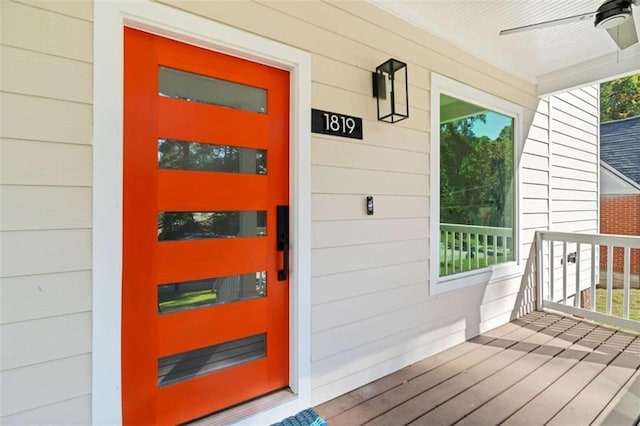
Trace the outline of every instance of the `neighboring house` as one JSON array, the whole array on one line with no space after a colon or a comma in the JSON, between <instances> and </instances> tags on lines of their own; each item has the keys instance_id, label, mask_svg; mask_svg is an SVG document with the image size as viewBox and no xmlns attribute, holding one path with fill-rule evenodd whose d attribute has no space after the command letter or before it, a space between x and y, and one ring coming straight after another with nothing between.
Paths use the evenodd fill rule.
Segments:
<instances>
[{"instance_id":1,"label":"neighboring house","mask_svg":"<svg viewBox=\"0 0 640 426\"><path fill-rule=\"evenodd\" d=\"M538 49L538 39L497 39L496 19L506 26L540 18L543 11L513 9L501 15L476 2L415 2L420 7L442 8L425 15L436 17L453 32L443 36L398 11L390 12L369 1L324 2L26 1L0 1L2 85L2 211L0 417L1 424L107 424L180 423L240 404L245 424L268 424L349 391L505 323L537 307L533 276L536 230L598 233L598 80L627 70L594 57L610 53L606 34L554 36L547 41L563 43ZM371 88L373 71L392 56L408 63L409 118L394 124L379 121ZM325 116L327 127L350 128L351 118L362 118L362 140L311 132L310 109L343 114ZM477 185L465 188L457 164L470 168ZM470 13L464 21L448 9L461 6ZM489 25L482 37L467 33L476 25ZM574 14L573 6L558 3L553 10ZM479 55L495 43L496 55ZM557 250L551 267L562 266ZM548 57L539 67L528 62ZM586 44L588 52L570 46Z\"/></svg>"},{"instance_id":2,"label":"neighboring house","mask_svg":"<svg viewBox=\"0 0 640 426\"><path fill-rule=\"evenodd\" d=\"M600 128L600 232L606 234L632 235L640 236L640 117L631 118L601 123ZM632 249L630 271L637 286L638 276L640 272L640 252ZM613 268L616 275L624 272L623 254L621 249L616 249L614 256ZM607 259L606 248L602 247L600 253L600 260L601 270L606 270ZM601 278L607 276L601 273Z\"/></svg>"}]
</instances>

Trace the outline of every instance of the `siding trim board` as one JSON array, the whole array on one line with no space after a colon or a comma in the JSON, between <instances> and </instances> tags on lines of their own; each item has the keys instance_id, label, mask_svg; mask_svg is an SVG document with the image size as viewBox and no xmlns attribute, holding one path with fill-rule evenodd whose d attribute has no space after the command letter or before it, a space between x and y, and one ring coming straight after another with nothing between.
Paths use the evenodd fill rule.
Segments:
<instances>
[{"instance_id":1,"label":"siding trim board","mask_svg":"<svg viewBox=\"0 0 640 426\"><path fill-rule=\"evenodd\" d=\"M94 2L94 117L93 268L93 365L101 367L92 369L92 424L118 424L122 422L120 381L121 369L120 365L122 242L122 144L123 25L131 27L195 45L290 71L291 90L290 115L291 184L290 191L291 207L292 255L290 361L290 387L297 396L285 403L259 413L261 423L272 423L310 405L310 205L311 196L310 157L311 59L309 54L289 46L147 0L133 2Z\"/></svg>"}]
</instances>

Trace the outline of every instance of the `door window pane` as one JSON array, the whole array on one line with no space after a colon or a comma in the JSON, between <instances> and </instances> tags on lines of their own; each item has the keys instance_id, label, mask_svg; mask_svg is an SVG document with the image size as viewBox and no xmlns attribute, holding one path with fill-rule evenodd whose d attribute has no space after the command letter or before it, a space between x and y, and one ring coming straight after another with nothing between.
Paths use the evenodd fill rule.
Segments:
<instances>
[{"instance_id":1,"label":"door window pane","mask_svg":"<svg viewBox=\"0 0 640 426\"><path fill-rule=\"evenodd\" d=\"M514 260L514 125L513 118L449 96L441 95L440 100L440 268L440 276L449 275Z\"/></svg>"},{"instance_id":2,"label":"door window pane","mask_svg":"<svg viewBox=\"0 0 640 426\"><path fill-rule=\"evenodd\" d=\"M213 212L158 212L158 241L194 240L203 239L266 236L266 211L215 211Z\"/></svg>"},{"instance_id":3,"label":"door window pane","mask_svg":"<svg viewBox=\"0 0 640 426\"><path fill-rule=\"evenodd\" d=\"M265 358L266 354L266 334L261 334L240 339L161 358L158 361L158 386L160 387L242 364L256 359Z\"/></svg>"},{"instance_id":4,"label":"door window pane","mask_svg":"<svg viewBox=\"0 0 640 426\"><path fill-rule=\"evenodd\" d=\"M254 273L222 277L194 281L166 284L158 286L158 310L161 314L209 306L225 303L262 297L266 296L266 270Z\"/></svg>"},{"instance_id":5,"label":"door window pane","mask_svg":"<svg viewBox=\"0 0 640 426\"><path fill-rule=\"evenodd\" d=\"M259 113L266 113L267 93L265 89L253 87L223 80L160 66L159 71L159 95L167 97L210 104Z\"/></svg>"},{"instance_id":6,"label":"door window pane","mask_svg":"<svg viewBox=\"0 0 640 426\"><path fill-rule=\"evenodd\" d=\"M235 173L266 175L266 151L257 149L241 148L225 145L219 145L164 139L158 139L158 166L163 169L170 169Z\"/></svg>"}]
</instances>

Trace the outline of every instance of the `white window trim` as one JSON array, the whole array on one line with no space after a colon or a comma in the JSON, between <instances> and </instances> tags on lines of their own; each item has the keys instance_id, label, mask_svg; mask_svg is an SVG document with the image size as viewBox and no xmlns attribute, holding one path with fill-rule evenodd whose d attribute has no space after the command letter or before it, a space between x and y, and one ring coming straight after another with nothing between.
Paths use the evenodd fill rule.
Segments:
<instances>
[{"instance_id":1,"label":"white window trim","mask_svg":"<svg viewBox=\"0 0 640 426\"><path fill-rule=\"evenodd\" d=\"M494 281L522 274L521 257L521 199L520 176L520 149L523 139L522 124L524 108L520 106L462 83L432 72L431 77L431 91L430 164L430 251L431 255L430 280L429 290L432 295L476 285L487 284ZM508 116L514 118L514 165L516 165L514 172L514 233L515 261L443 277L439 277L439 266L440 180L440 94L445 94L473 104L479 105Z\"/></svg>"},{"instance_id":2,"label":"white window trim","mask_svg":"<svg viewBox=\"0 0 640 426\"><path fill-rule=\"evenodd\" d=\"M122 424L121 387L121 309L122 229L123 41L123 27L128 26L209 49L290 71L290 188L292 251L292 269L290 285L290 386L296 396L292 400L254 415L241 423L271 424L308 407L311 401L310 310L310 197L311 191L310 158L311 58L307 52L148 0L131 1L98 1L94 3L94 47L93 218L93 299L92 424Z\"/></svg>"}]
</instances>

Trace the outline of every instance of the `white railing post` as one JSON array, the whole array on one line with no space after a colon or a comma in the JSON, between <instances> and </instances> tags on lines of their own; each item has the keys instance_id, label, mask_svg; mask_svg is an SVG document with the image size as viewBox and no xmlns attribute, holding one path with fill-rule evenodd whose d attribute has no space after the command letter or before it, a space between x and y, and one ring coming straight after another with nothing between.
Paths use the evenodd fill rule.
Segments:
<instances>
[{"instance_id":1,"label":"white railing post","mask_svg":"<svg viewBox=\"0 0 640 426\"><path fill-rule=\"evenodd\" d=\"M597 266L596 257L596 245L592 243L591 248L591 283L590 289L591 287L590 302L590 310L595 312L596 308L596 300L597 296L596 289L596 264Z\"/></svg>"},{"instance_id":2,"label":"white railing post","mask_svg":"<svg viewBox=\"0 0 640 426\"><path fill-rule=\"evenodd\" d=\"M544 297L543 288L543 269L544 265L543 256L543 241L542 234L539 230L536 233L536 254L537 258L536 269L536 308L539 312L543 310L543 295Z\"/></svg>"},{"instance_id":3,"label":"white railing post","mask_svg":"<svg viewBox=\"0 0 640 426\"><path fill-rule=\"evenodd\" d=\"M607 245L607 282L606 305L606 313L610 316L612 313L613 286L613 276L614 254L613 245Z\"/></svg>"},{"instance_id":4,"label":"white railing post","mask_svg":"<svg viewBox=\"0 0 640 426\"><path fill-rule=\"evenodd\" d=\"M448 274L448 231L444 230L444 267L445 275Z\"/></svg>"},{"instance_id":5,"label":"white railing post","mask_svg":"<svg viewBox=\"0 0 640 426\"><path fill-rule=\"evenodd\" d=\"M555 241L551 240L549 241L550 249L550 258L549 262L550 274L549 273L550 279L550 292L549 290L550 297L550 301L555 301L555 252L554 254L555 248Z\"/></svg>"},{"instance_id":6,"label":"white railing post","mask_svg":"<svg viewBox=\"0 0 640 426\"><path fill-rule=\"evenodd\" d=\"M476 264L476 268L479 268L479 249L478 251L479 243L479 235L477 232L475 235L475 254Z\"/></svg>"},{"instance_id":7,"label":"white railing post","mask_svg":"<svg viewBox=\"0 0 640 426\"><path fill-rule=\"evenodd\" d=\"M562 288L563 294L563 304L566 304L567 300L567 241L563 241L563 255L562 259L563 273L563 284Z\"/></svg>"},{"instance_id":8,"label":"white railing post","mask_svg":"<svg viewBox=\"0 0 640 426\"><path fill-rule=\"evenodd\" d=\"M630 299L630 275L631 253L631 247L624 247L624 283L623 316L625 319L629 319Z\"/></svg>"},{"instance_id":9,"label":"white railing post","mask_svg":"<svg viewBox=\"0 0 640 426\"><path fill-rule=\"evenodd\" d=\"M574 307L581 307L580 300L580 257L581 259L580 252L581 248L579 243L577 243L576 256L575 260L576 264L576 269L575 288Z\"/></svg>"}]
</instances>

